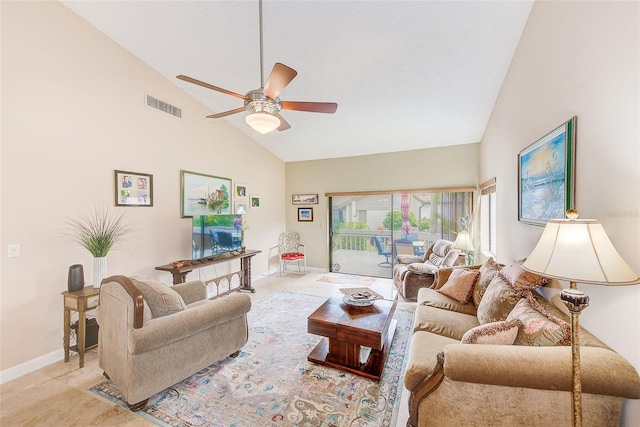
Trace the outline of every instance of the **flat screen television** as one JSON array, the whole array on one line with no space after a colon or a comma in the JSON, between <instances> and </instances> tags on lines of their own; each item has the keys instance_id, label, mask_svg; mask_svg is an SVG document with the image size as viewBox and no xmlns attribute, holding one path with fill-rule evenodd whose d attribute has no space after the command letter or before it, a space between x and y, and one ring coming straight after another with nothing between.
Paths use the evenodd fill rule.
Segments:
<instances>
[{"instance_id":1,"label":"flat screen television","mask_svg":"<svg viewBox=\"0 0 640 427\"><path fill-rule=\"evenodd\" d=\"M210 215L206 216L192 216L192 237L193 243L192 260L211 259L218 255L234 251L239 251L243 245L241 227L242 229L242 215Z\"/></svg>"}]
</instances>

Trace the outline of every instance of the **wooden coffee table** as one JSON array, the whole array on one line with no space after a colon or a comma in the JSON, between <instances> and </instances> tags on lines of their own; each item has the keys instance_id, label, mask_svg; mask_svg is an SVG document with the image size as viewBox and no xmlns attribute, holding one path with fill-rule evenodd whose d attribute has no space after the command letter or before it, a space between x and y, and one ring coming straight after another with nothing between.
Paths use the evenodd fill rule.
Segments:
<instances>
[{"instance_id":1,"label":"wooden coffee table","mask_svg":"<svg viewBox=\"0 0 640 427\"><path fill-rule=\"evenodd\" d=\"M397 303L397 297L394 301L384 300L378 300L373 305L364 307L356 307L345 304L340 295L330 298L308 317L307 332L325 337L308 356L308 360L312 362L379 381L387 358L396 327L397 321L392 319ZM365 347L371 349L367 359Z\"/></svg>"}]
</instances>

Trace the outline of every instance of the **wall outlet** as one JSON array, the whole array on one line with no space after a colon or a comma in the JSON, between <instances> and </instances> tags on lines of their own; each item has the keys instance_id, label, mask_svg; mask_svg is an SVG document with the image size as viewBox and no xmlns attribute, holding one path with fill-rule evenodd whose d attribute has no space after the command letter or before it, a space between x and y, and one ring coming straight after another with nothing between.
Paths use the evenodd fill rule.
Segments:
<instances>
[{"instance_id":1,"label":"wall outlet","mask_svg":"<svg viewBox=\"0 0 640 427\"><path fill-rule=\"evenodd\" d=\"M9 244L8 247L8 257L19 257L20 255L20 245L18 244Z\"/></svg>"}]
</instances>

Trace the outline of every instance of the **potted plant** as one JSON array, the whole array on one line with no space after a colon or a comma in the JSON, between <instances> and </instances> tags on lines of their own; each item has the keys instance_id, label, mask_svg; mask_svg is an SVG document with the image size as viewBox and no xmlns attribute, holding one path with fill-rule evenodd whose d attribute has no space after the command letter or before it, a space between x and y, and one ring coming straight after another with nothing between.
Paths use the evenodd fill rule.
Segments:
<instances>
[{"instance_id":1,"label":"potted plant","mask_svg":"<svg viewBox=\"0 0 640 427\"><path fill-rule=\"evenodd\" d=\"M68 221L69 229L69 234L73 240L80 244L92 254L94 258L93 269L93 277L94 287L99 288L103 279L107 276L107 254L112 249L122 240L129 229L125 224L123 220L124 212L118 215L112 215L107 207L101 208L95 207L92 211L85 215L81 215Z\"/></svg>"}]
</instances>

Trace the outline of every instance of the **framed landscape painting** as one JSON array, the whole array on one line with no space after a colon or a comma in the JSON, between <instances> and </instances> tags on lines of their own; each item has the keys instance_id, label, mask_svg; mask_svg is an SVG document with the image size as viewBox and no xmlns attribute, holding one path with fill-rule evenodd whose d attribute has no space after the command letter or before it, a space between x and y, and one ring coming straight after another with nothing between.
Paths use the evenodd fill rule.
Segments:
<instances>
[{"instance_id":1,"label":"framed landscape painting","mask_svg":"<svg viewBox=\"0 0 640 427\"><path fill-rule=\"evenodd\" d=\"M231 194L232 188L230 179L181 170L181 217L189 217L203 215L225 215L232 214Z\"/></svg>"},{"instance_id":2,"label":"framed landscape painting","mask_svg":"<svg viewBox=\"0 0 640 427\"><path fill-rule=\"evenodd\" d=\"M298 208L298 221L301 222L312 222L313 220L313 208Z\"/></svg>"},{"instance_id":3,"label":"framed landscape painting","mask_svg":"<svg viewBox=\"0 0 640 427\"><path fill-rule=\"evenodd\" d=\"M518 156L518 220L524 223L543 227L549 219L563 219L567 210L574 208L575 179L575 137L576 117L574 117L521 151Z\"/></svg>"}]
</instances>

